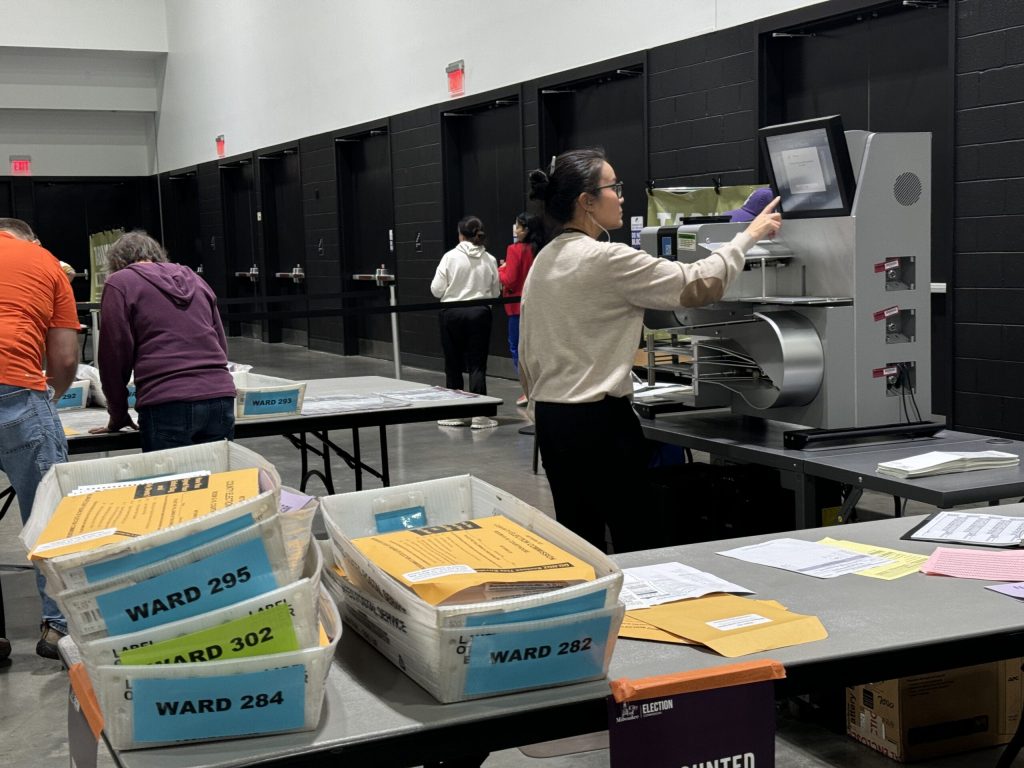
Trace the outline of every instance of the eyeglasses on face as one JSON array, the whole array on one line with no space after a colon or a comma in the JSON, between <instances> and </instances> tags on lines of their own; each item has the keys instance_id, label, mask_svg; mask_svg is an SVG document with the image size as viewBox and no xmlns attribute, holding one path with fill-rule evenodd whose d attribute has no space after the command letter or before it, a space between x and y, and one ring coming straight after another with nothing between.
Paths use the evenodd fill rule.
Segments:
<instances>
[{"instance_id":1,"label":"eyeglasses on face","mask_svg":"<svg viewBox=\"0 0 1024 768\"><path fill-rule=\"evenodd\" d=\"M612 189L618 198L622 198L624 186L624 182L618 181L614 183L596 187L594 191L597 192L604 189Z\"/></svg>"}]
</instances>

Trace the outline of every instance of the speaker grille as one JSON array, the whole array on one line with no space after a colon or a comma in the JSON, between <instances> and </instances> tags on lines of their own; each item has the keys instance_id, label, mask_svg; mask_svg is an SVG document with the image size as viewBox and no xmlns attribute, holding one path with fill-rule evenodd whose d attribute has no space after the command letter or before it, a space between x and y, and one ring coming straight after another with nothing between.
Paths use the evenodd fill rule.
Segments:
<instances>
[{"instance_id":1,"label":"speaker grille","mask_svg":"<svg viewBox=\"0 0 1024 768\"><path fill-rule=\"evenodd\" d=\"M920 199L922 191L922 186L920 178L914 173L910 172L906 172L899 175L895 181L893 187L894 196L897 202L904 206L910 206L916 203Z\"/></svg>"}]
</instances>

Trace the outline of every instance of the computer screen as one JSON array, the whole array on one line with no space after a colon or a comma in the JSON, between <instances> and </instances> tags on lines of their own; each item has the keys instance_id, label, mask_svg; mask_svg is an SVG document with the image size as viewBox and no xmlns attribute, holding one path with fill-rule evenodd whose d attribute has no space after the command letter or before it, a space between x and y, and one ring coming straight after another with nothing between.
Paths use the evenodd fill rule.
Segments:
<instances>
[{"instance_id":1,"label":"computer screen","mask_svg":"<svg viewBox=\"0 0 1024 768\"><path fill-rule=\"evenodd\" d=\"M832 116L762 128L759 132L761 145L770 177L771 186L781 198L780 209L787 218L834 216L850 215L855 185L848 149L840 117Z\"/></svg>"}]
</instances>

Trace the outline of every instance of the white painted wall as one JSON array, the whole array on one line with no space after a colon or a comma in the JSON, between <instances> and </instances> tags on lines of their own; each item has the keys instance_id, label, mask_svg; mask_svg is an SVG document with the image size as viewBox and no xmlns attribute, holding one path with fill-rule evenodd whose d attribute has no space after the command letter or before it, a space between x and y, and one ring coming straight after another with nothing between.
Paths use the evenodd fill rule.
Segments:
<instances>
[{"instance_id":1,"label":"white painted wall","mask_svg":"<svg viewBox=\"0 0 1024 768\"><path fill-rule=\"evenodd\" d=\"M167 51L165 0L0 0L0 46L163 52Z\"/></svg>"},{"instance_id":2,"label":"white painted wall","mask_svg":"<svg viewBox=\"0 0 1024 768\"><path fill-rule=\"evenodd\" d=\"M9 173L9 155L28 155L32 157L33 176L127 176L150 175L156 170L154 114L141 112L106 112L43 110L0 110L0 173Z\"/></svg>"},{"instance_id":3,"label":"white painted wall","mask_svg":"<svg viewBox=\"0 0 1024 768\"><path fill-rule=\"evenodd\" d=\"M822 0L648 0L629 4L616 0L517 0L513 3L480 0L167 0L167 63L158 121L159 169L172 170L216 158L214 137L224 133L229 155L357 124L447 99L445 65L459 59L465 59L467 96L813 4Z\"/></svg>"}]
</instances>

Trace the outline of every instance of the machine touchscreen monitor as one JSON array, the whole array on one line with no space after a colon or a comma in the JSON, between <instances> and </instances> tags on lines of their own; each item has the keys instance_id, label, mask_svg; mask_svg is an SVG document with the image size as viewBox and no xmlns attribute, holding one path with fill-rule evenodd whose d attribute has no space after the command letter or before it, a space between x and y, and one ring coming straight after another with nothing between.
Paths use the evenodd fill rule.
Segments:
<instances>
[{"instance_id":1,"label":"machine touchscreen monitor","mask_svg":"<svg viewBox=\"0 0 1024 768\"><path fill-rule=\"evenodd\" d=\"M786 218L810 218L850 215L855 186L848 148L840 117L836 115L826 117L766 127L759 130L760 143L769 173L772 188L781 196L780 209Z\"/></svg>"}]
</instances>

